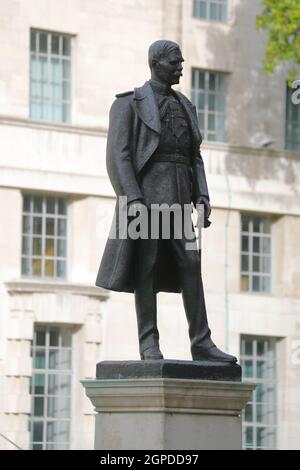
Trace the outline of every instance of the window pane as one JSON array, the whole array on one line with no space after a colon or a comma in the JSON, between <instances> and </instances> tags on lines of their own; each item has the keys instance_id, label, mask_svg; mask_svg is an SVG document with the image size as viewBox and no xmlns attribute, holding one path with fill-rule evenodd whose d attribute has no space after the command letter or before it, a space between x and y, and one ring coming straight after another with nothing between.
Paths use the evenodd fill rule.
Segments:
<instances>
[{"instance_id":1,"label":"window pane","mask_svg":"<svg viewBox=\"0 0 300 470\"><path fill-rule=\"evenodd\" d=\"M199 93L198 96L198 109L200 110L204 110L205 108L205 94L203 93Z\"/></svg>"},{"instance_id":2,"label":"window pane","mask_svg":"<svg viewBox=\"0 0 300 470\"><path fill-rule=\"evenodd\" d=\"M242 255L242 271L248 271L249 267L249 259L248 255Z\"/></svg>"},{"instance_id":3,"label":"window pane","mask_svg":"<svg viewBox=\"0 0 300 470\"><path fill-rule=\"evenodd\" d=\"M213 1L210 5L210 19L213 20L217 20L217 6Z\"/></svg>"},{"instance_id":4,"label":"window pane","mask_svg":"<svg viewBox=\"0 0 300 470\"><path fill-rule=\"evenodd\" d=\"M71 356L70 351L66 350L59 350L61 351L54 350L50 350L49 357L49 366L51 369L66 370L70 368L71 362Z\"/></svg>"},{"instance_id":5,"label":"window pane","mask_svg":"<svg viewBox=\"0 0 300 470\"><path fill-rule=\"evenodd\" d=\"M39 52L42 53L47 53L47 33L39 33Z\"/></svg>"},{"instance_id":6,"label":"window pane","mask_svg":"<svg viewBox=\"0 0 300 470\"><path fill-rule=\"evenodd\" d=\"M32 274L35 276L41 276L42 268L42 266L41 259L33 259L32 262Z\"/></svg>"},{"instance_id":7,"label":"window pane","mask_svg":"<svg viewBox=\"0 0 300 470\"><path fill-rule=\"evenodd\" d=\"M263 253L268 254L272 253L271 252L271 239L269 238L265 238L265 236L262 240L262 249Z\"/></svg>"},{"instance_id":8,"label":"window pane","mask_svg":"<svg viewBox=\"0 0 300 470\"><path fill-rule=\"evenodd\" d=\"M265 292L270 292L271 290L271 281L270 277L268 277L264 276L263 278L262 276L262 291Z\"/></svg>"},{"instance_id":9,"label":"window pane","mask_svg":"<svg viewBox=\"0 0 300 470\"><path fill-rule=\"evenodd\" d=\"M23 212L30 212L30 208L31 200L30 196L28 196L24 195L23 198Z\"/></svg>"},{"instance_id":10,"label":"window pane","mask_svg":"<svg viewBox=\"0 0 300 470\"><path fill-rule=\"evenodd\" d=\"M48 377L48 395L58 395L59 393L59 375L55 374L49 374ZM59 355L59 352L57 351L54 352L58 355Z\"/></svg>"},{"instance_id":11,"label":"window pane","mask_svg":"<svg viewBox=\"0 0 300 470\"><path fill-rule=\"evenodd\" d=\"M253 420L253 408L251 404L247 404L245 411L245 421L250 422Z\"/></svg>"},{"instance_id":12,"label":"window pane","mask_svg":"<svg viewBox=\"0 0 300 470\"><path fill-rule=\"evenodd\" d=\"M263 361L258 361L256 366L257 368L257 378L263 378L264 368L265 362Z\"/></svg>"},{"instance_id":13,"label":"window pane","mask_svg":"<svg viewBox=\"0 0 300 470\"><path fill-rule=\"evenodd\" d=\"M45 367L45 351L36 351L35 362L35 363L34 367L37 369L44 369Z\"/></svg>"},{"instance_id":14,"label":"window pane","mask_svg":"<svg viewBox=\"0 0 300 470\"><path fill-rule=\"evenodd\" d=\"M242 236L242 251L244 252L248 252L249 250L249 240L248 236Z\"/></svg>"},{"instance_id":15,"label":"window pane","mask_svg":"<svg viewBox=\"0 0 300 470\"><path fill-rule=\"evenodd\" d=\"M44 412L44 398L42 397L35 397L34 400L34 415L37 416L43 416Z\"/></svg>"},{"instance_id":16,"label":"window pane","mask_svg":"<svg viewBox=\"0 0 300 470\"><path fill-rule=\"evenodd\" d=\"M45 263L45 276L50 277L54 277L54 261L52 260L46 260Z\"/></svg>"},{"instance_id":17,"label":"window pane","mask_svg":"<svg viewBox=\"0 0 300 470\"><path fill-rule=\"evenodd\" d=\"M36 345L41 346L45 346L46 342L46 338L45 331L43 330L37 330L36 333L35 342L36 340Z\"/></svg>"},{"instance_id":18,"label":"window pane","mask_svg":"<svg viewBox=\"0 0 300 470\"><path fill-rule=\"evenodd\" d=\"M71 331L70 331L66 329L61 332L62 343L62 347L71 347L72 343L71 345L72 336Z\"/></svg>"},{"instance_id":19,"label":"window pane","mask_svg":"<svg viewBox=\"0 0 300 470\"><path fill-rule=\"evenodd\" d=\"M246 445L251 445L249 446L253 445L253 429L251 427L247 427L246 430Z\"/></svg>"},{"instance_id":20,"label":"window pane","mask_svg":"<svg viewBox=\"0 0 300 470\"><path fill-rule=\"evenodd\" d=\"M22 258L22 265L21 269L22 275L30 275L31 271L31 263L30 258Z\"/></svg>"},{"instance_id":21,"label":"window pane","mask_svg":"<svg viewBox=\"0 0 300 470\"><path fill-rule=\"evenodd\" d=\"M43 234L42 233L42 218L40 217L33 217L33 233L39 235Z\"/></svg>"},{"instance_id":22,"label":"window pane","mask_svg":"<svg viewBox=\"0 0 300 470\"><path fill-rule=\"evenodd\" d=\"M54 255L54 239L46 239L46 256L50 256L53 257Z\"/></svg>"},{"instance_id":23,"label":"window pane","mask_svg":"<svg viewBox=\"0 0 300 470\"><path fill-rule=\"evenodd\" d=\"M209 89L213 91L216 89L216 74L212 73L209 73Z\"/></svg>"},{"instance_id":24,"label":"window pane","mask_svg":"<svg viewBox=\"0 0 300 470\"><path fill-rule=\"evenodd\" d=\"M31 31L30 36L30 50L33 52L37 50L37 46L36 41L37 33L35 31Z\"/></svg>"},{"instance_id":25,"label":"window pane","mask_svg":"<svg viewBox=\"0 0 300 470\"><path fill-rule=\"evenodd\" d=\"M66 215L66 209L67 211L66 206L67 206L66 203L66 199L62 198L58 198L58 213L61 215Z\"/></svg>"},{"instance_id":26,"label":"window pane","mask_svg":"<svg viewBox=\"0 0 300 470\"><path fill-rule=\"evenodd\" d=\"M71 76L70 60L64 60L62 61L63 67L63 78L66 80L70 80Z\"/></svg>"},{"instance_id":27,"label":"window pane","mask_svg":"<svg viewBox=\"0 0 300 470\"><path fill-rule=\"evenodd\" d=\"M71 41L70 37L65 37L67 36L63 37L63 55L68 56L70 56L71 52Z\"/></svg>"},{"instance_id":28,"label":"window pane","mask_svg":"<svg viewBox=\"0 0 300 470\"><path fill-rule=\"evenodd\" d=\"M52 54L59 54L59 36L57 35L52 34L51 37L51 50Z\"/></svg>"},{"instance_id":29,"label":"window pane","mask_svg":"<svg viewBox=\"0 0 300 470\"><path fill-rule=\"evenodd\" d=\"M200 1L200 10L199 14L201 18L207 18L207 6L206 1Z\"/></svg>"},{"instance_id":30,"label":"window pane","mask_svg":"<svg viewBox=\"0 0 300 470\"><path fill-rule=\"evenodd\" d=\"M243 275L242 274L241 281L241 290L244 291L249 291L249 276Z\"/></svg>"},{"instance_id":31,"label":"window pane","mask_svg":"<svg viewBox=\"0 0 300 470\"><path fill-rule=\"evenodd\" d=\"M256 217L254 217L253 220L253 231L256 232L260 233L260 225L261 219Z\"/></svg>"},{"instance_id":32,"label":"window pane","mask_svg":"<svg viewBox=\"0 0 300 470\"><path fill-rule=\"evenodd\" d=\"M46 200L46 212L49 214L54 214L55 212L55 198L51 197L47 197Z\"/></svg>"},{"instance_id":33,"label":"window pane","mask_svg":"<svg viewBox=\"0 0 300 470\"><path fill-rule=\"evenodd\" d=\"M253 237L253 252L258 253L260 252L260 238L258 237Z\"/></svg>"},{"instance_id":34,"label":"window pane","mask_svg":"<svg viewBox=\"0 0 300 470\"><path fill-rule=\"evenodd\" d=\"M59 346L59 330L50 330L50 346Z\"/></svg>"},{"instance_id":35,"label":"window pane","mask_svg":"<svg viewBox=\"0 0 300 470\"><path fill-rule=\"evenodd\" d=\"M211 130L215 130L216 125L215 124L215 115L213 114L209 114L208 117L208 129Z\"/></svg>"},{"instance_id":36,"label":"window pane","mask_svg":"<svg viewBox=\"0 0 300 470\"><path fill-rule=\"evenodd\" d=\"M52 81L58 84L60 84L62 80L63 77L62 72L62 64L60 59L53 59L55 58L51 59L52 78Z\"/></svg>"},{"instance_id":37,"label":"window pane","mask_svg":"<svg viewBox=\"0 0 300 470\"><path fill-rule=\"evenodd\" d=\"M265 352L265 345L264 341L257 341L257 354L258 356L262 356Z\"/></svg>"},{"instance_id":38,"label":"window pane","mask_svg":"<svg viewBox=\"0 0 300 470\"><path fill-rule=\"evenodd\" d=\"M31 238L29 237L23 236L22 239L22 254L24 255L28 255L30 254L31 242Z\"/></svg>"},{"instance_id":39,"label":"window pane","mask_svg":"<svg viewBox=\"0 0 300 470\"><path fill-rule=\"evenodd\" d=\"M64 261L58 260L57 263L57 276L60 278L65 278L66 274L66 262Z\"/></svg>"},{"instance_id":40,"label":"window pane","mask_svg":"<svg viewBox=\"0 0 300 470\"><path fill-rule=\"evenodd\" d=\"M40 238L33 238L33 240L32 251L33 255L41 255L42 249L42 239Z\"/></svg>"},{"instance_id":41,"label":"window pane","mask_svg":"<svg viewBox=\"0 0 300 470\"><path fill-rule=\"evenodd\" d=\"M245 354L248 355L252 355L253 353L253 342L251 341L245 341Z\"/></svg>"},{"instance_id":42,"label":"window pane","mask_svg":"<svg viewBox=\"0 0 300 470\"><path fill-rule=\"evenodd\" d=\"M57 256L61 257L65 257L66 255L66 240L64 239L58 239L57 244Z\"/></svg>"},{"instance_id":43,"label":"window pane","mask_svg":"<svg viewBox=\"0 0 300 470\"><path fill-rule=\"evenodd\" d=\"M34 394L37 395L41 395L45 393L45 376L42 374L35 374L34 377ZM37 355L36 353L36 358L35 360L34 367L39 369L40 368L45 368L43 367L37 367L42 364L44 366L45 364L43 356L42 358L37 359Z\"/></svg>"},{"instance_id":44,"label":"window pane","mask_svg":"<svg viewBox=\"0 0 300 470\"><path fill-rule=\"evenodd\" d=\"M47 218L46 221L46 234L49 235L54 235L55 231L54 233L54 224L55 226L54 218Z\"/></svg>"},{"instance_id":45,"label":"window pane","mask_svg":"<svg viewBox=\"0 0 300 470\"><path fill-rule=\"evenodd\" d=\"M259 292L260 290L260 277L258 276L253 276L252 281L252 288L254 292Z\"/></svg>"},{"instance_id":46,"label":"window pane","mask_svg":"<svg viewBox=\"0 0 300 470\"><path fill-rule=\"evenodd\" d=\"M33 422L33 440L39 442L41 442L43 439L43 422L41 421L37 421Z\"/></svg>"},{"instance_id":47,"label":"window pane","mask_svg":"<svg viewBox=\"0 0 300 470\"><path fill-rule=\"evenodd\" d=\"M66 220L64 219L58 219L58 236L66 236Z\"/></svg>"},{"instance_id":48,"label":"window pane","mask_svg":"<svg viewBox=\"0 0 300 470\"><path fill-rule=\"evenodd\" d=\"M251 378L252 376L253 378L253 365L252 361L250 361L246 360L244 364L244 371L245 377Z\"/></svg>"},{"instance_id":49,"label":"window pane","mask_svg":"<svg viewBox=\"0 0 300 470\"><path fill-rule=\"evenodd\" d=\"M31 231L31 217L29 216L23 216L23 233L29 234Z\"/></svg>"},{"instance_id":50,"label":"window pane","mask_svg":"<svg viewBox=\"0 0 300 470\"><path fill-rule=\"evenodd\" d=\"M255 272L259 272L260 270L260 257L258 256L253 256L252 259L253 267L253 271Z\"/></svg>"},{"instance_id":51,"label":"window pane","mask_svg":"<svg viewBox=\"0 0 300 470\"><path fill-rule=\"evenodd\" d=\"M34 197L33 200L33 212L36 213L42 213L42 198L40 197Z\"/></svg>"}]
</instances>

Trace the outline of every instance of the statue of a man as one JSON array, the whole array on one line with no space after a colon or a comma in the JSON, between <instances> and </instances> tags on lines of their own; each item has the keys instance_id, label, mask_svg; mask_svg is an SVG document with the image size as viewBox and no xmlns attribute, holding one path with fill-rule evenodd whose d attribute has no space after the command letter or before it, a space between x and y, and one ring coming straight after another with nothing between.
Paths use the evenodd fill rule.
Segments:
<instances>
[{"instance_id":1,"label":"statue of a man","mask_svg":"<svg viewBox=\"0 0 300 470\"><path fill-rule=\"evenodd\" d=\"M164 359L159 347L159 334L157 326L157 295L158 291L181 292L188 323L192 360L207 360L229 362L236 362L237 358L219 350L213 342L208 324L201 275L201 251L187 248L188 241L184 233L180 238L174 235L174 219L170 219L171 231L168 239L159 236L135 239L120 234L120 196L126 197L126 209L144 204L149 214L153 205L171 205L204 207L205 217L205 226L209 226L208 218L211 211L203 161L199 150L202 139L199 129L195 107L182 93L172 90L172 85L178 84L182 75L183 56L177 43L160 39L149 47L149 64L152 78L141 87L118 95L111 108L107 147L107 171L118 198L114 217L117 227L113 232L117 236L110 236L106 245L97 277L96 285L107 289L124 292L134 292L141 359L148 360ZM127 216L127 228L132 218Z\"/></svg>"}]
</instances>

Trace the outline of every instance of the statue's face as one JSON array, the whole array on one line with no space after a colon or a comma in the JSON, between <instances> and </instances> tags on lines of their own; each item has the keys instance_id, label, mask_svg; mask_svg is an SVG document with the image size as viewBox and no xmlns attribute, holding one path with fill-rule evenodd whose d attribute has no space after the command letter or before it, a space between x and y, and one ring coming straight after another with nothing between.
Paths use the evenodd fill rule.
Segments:
<instances>
[{"instance_id":1,"label":"statue's face","mask_svg":"<svg viewBox=\"0 0 300 470\"><path fill-rule=\"evenodd\" d=\"M182 75L183 68L182 64L184 60L180 50L176 49L177 50L172 50L169 54L162 58L158 61L154 63L154 69L156 73L157 78L161 80L161 81L170 85L178 84Z\"/></svg>"}]
</instances>

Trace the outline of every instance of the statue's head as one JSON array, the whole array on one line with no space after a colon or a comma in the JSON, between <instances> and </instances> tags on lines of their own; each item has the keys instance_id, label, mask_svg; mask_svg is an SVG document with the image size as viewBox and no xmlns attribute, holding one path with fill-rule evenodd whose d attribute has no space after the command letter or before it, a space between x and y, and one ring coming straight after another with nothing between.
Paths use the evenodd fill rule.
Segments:
<instances>
[{"instance_id":1,"label":"statue's head","mask_svg":"<svg viewBox=\"0 0 300 470\"><path fill-rule=\"evenodd\" d=\"M180 48L178 44L174 42L166 40L158 40L151 45L149 49L148 60L152 78L169 85L179 84L181 75L183 70L182 63L184 60L182 56Z\"/></svg>"}]
</instances>

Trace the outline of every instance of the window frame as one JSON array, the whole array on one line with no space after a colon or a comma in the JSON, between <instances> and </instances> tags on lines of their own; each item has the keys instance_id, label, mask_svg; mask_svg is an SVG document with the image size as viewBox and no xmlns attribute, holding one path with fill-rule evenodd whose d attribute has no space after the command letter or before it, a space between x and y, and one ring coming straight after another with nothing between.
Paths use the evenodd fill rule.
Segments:
<instances>
[{"instance_id":1,"label":"window frame","mask_svg":"<svg viewBox=\"0 0 300 470\"><path fill-rule=\"evenodd\" d=\"M35 28L30 28L29 35L29 47L30 45L29 58L30 62L29 67L30 72L29 79L29 119L35 121L42 122L46 122L57 125L62 124L72 124L73 100L73 61L74 35L66 33ZM61 63L64 61L69 61L69 78L65 80L64 76L59 82L54 82L50 77L49 71L53 72L49 65L53 58L57 60ZM42 57L46 59L48 72L46 78L38 80L33 77L33 57L38 59ZM60 85L62 97L57 102L60 107L60 112L62 115L62 119L55 119L53 116L53 108L56 102L52 96L53 87L49 85ZM46 84L48 91L51 90L51 95L46 100L41 93L38 97L33 96L32 91L33 83L39 84L41 86ZM41 34L47 34L47 52L40 52L38 48L39 44L39 38ZM51 52L52 37L56 37L57 35L59 39L59 48L62 50L57 54ZM70 46L70 55L65 55L61 54L63 47L64 39L68 39ZM32 108L34 103L40 106L40 112L43 117L34 117ZM64 83L69 83L68 92L69 98L64 100L63 93L63 89ZM36 33L38 35L36 40L37 44L34 52L32 49L32 35ZM68 116L65 120L63 117L64 111L64 103L66 106L66 112ZM51 114L51 118L45 117L43 115L44 111L47 115Z\"/></svg>"},{"instance_id":2,"label":"window frame","mask_svg":"<svg viewBox=\"0 0 300 470\"><path fill-rule=\"evenodd\" d=\"M68 264L69 259L68 255L69 245L69 201L67 197L63 195L56 195L45 193L29 193L26 192L21 194L23 198L22 211L22 218L21 225L22 229L21 246L21 275L23 278L36 279L53 280L62 282L68 279ZM46 246L47 240L53 240L53 245L54 255L46 255ZM41 199L42 208L42 212L35 212L33 207L35 198ZM40 254L33 254L33 245L35 240L40 240L41 247ZM58 235L58 224L59 220L65 220L65 230L63 235ZM34 233L34 225L35 219L41 219L41 233ZM46 261L53 262L53 275L46 275ZM40 273L34 274L33 269L33 260L40 260ZM52 199L54 202L54 212L47 212L47 201ZM53 220L53 234L47 233L47 220ZM64 255L58 256L58 241L65 245L64 250ZM60 214L58 208L60 200L62 200L65 208L65 214ZM61 266L65 268L62 275L58 275L58 262L61 262ZM25 198L29 198L30 203L30 207L29 211L25 210ZM29 267L29 272L26 274L26 259ZM29 247L27 253L24 247L27 242ZM29 226L27 232L26 225L29 220Z\"/></svg>"},{"instance_id":3,"label":"window frame","mask_svg":"<svg viewBox=\"0 0 300 470\"><path fill-rule=\"evenodd\" d=\"M196 108L199 127L203 138L206 142L225 143L227 142L228 133L227 126L227 108L229 73L213 70L204 69L193 67L192 69L191 86L191 91L192 101ZM218 132L218 119L223 119L223 124L222 137L219 139ZM219 94L223 100L224 110L222 111L218 110L218 103L217 98ZM213 130L209 128L209 117L214 115L214 120L215 126ZM213 75L216 85L215 91L210 88L210 80ZM198 106L201 95L204 96L204 108L202 109ZM212 96L215 100L215 110L210 110L210 101ZM204 88L200 88L200 74L204 74ZM204 120L204 129L201 128L201 123L200 114L203 114ZM220 83L221 77L224 81L222 85L224 89L221 91ZM215 139L211 138L215 134Z\"/></svg>"},{"instance_id":4,"label":"window frame","mask_svg":"<svg viewBox=\"0 0 300 470\"><path fill-rule=\"evenodd\" d=\"M260 389L256 388L252 393L252 399L247 404L242 416L243 438L243 448L255 450L260 449L270 450L272 449L276 450L277 446L278 432L278 418L277 403L278 399L277 382L277 357L278 339L273 337L245 335L241 335L240 342L240 361L243 373L243 382L261 385ZM273 430L273 446L257 446L257 428L268 428ZM257 405L259 406L262 413L264 404L267 408L267 415L270 416L270 408L273 419L273 423L268 423L257 419ZM267 369L269 374L272 369L271 379L263 377L254 377L257 372L257 364L261 362L267 363ZM267 397L266 401L257 401L257 397L259 390L263 390L264 385L267 392ZM246 370L246 362L252 362L252 369L253 373L251 377L244 375ZM247 429L252 428L252 433L253 445L247 444ZM252 421L246 421L247 407L251 407L252 413ZM252 342L252 354L246 354L246 342ZM264 354L258 354L258 343L264 343ZM268 353L272 354L271 361L268 357ZM273 401L268 400L270 396L273 396ZM265 347L268 342L268 348Z\"/></svg>"},{"instance_id":5,"label":"window frame","mask_svg":"<svg viewBox=\"0 0 300 470\"><path fill-rule=\"evenodd\" d=\"M74 333L71 326L60 326L48 324L35 324L34 333L31 348L31 354L33 367L30 384L31 406L31 413L29 417L30 445L32 449L48 450L52 446L57 446L62 450L69 450L71 446L72 430L73 397L74 357ZM68 429L68 439L62 442L56 441L48 441L47 437L48 427L48 423L67 423ZM56 376L56 378L66 376L69 378L69 394L61 396L61 393L52 394L48 394L49 376ZM70 351L70 357L69 367L65 369L51 368L49 366L50 353L54 351ZM68 408L68 417L58 417L48 416L48 406L52 398L53 403L59 403L60 397L65 400L69 399ZM36 422L42 422L42 441L33 441L34 425ZM44 389L43 393L35 393L35 384L37 376L44 376ZM34 415L35 398L43 398L43 414ZM45 360L44 367L36 367L35 361L37 352L44 352ZM53 331L58 332L58 346L51 345L50 340L50 335ZM45 344L41 345L37 344L37 335L40 331L45 333ZM62 346L62 335L66 333L70 336L70 346ZM56 396L57 402L53 401ZM57 381L54 381L55 386Z\"/></svg>"},{"instance_id":6,"label":"window frame","mask_svg":"<svg viewBox=\"0 0 300 470\"><path fill-rule=\"evenodd\" d=\"M192 15L194 19L199 20L215 23L227 24L229 21L229 4L230 0L192 0ZM224 4L223 15L223 19L220 19L220 14L216 20L211 17L211 4L215 4L219 6L220 9ZM206 16L200 16L201 7L201 3L205 3L206 5Z\"/></svg>"},{"instance_id":7,"label":"window frame","mask_svg":"<svg viewBox=\"0 0 300 470\"><path fill-rule=\"evenodd\" d=\"M273 271L273 263L274 255L273 257L274 243L274 219L271 215L267 215L254 213L241 212L240 215L240 291L245 294L262 295L272 295L274 278ZM253 251L252 247L254 238L259 238L259 247L261 245L262 240L269 239L270 241L270 252L268 253L259 250L258 252ZM269 233L253 231L254 219L260 219L260 225L266 221L270 222L270 231ZM243 217L249 217L252 230L247 232L243 230ZM270 267L269 272L264 272L262 269L263 260L268 258ZM253 262L254 256L259 258L259 271L253 271ZM254 291L253 284L253 278L259 278L259 289ZM264 278L269 279L269 289L264 290L262 287ZM243 237L248 237L248 251L243 249ZM248 270L243 269L243 257L248 257ZM248 278L248 289L243 288L243 276Z\"/></svg>"}]
</instances>

